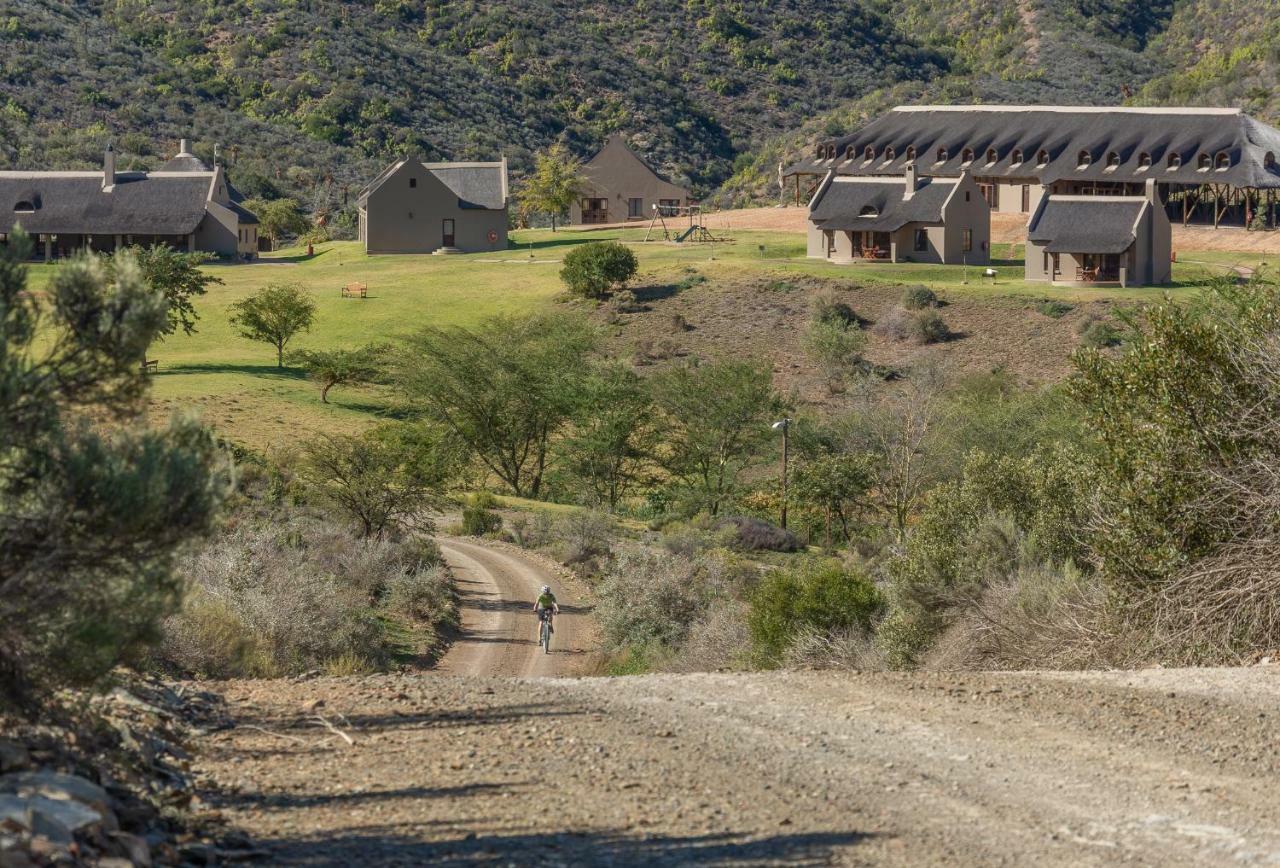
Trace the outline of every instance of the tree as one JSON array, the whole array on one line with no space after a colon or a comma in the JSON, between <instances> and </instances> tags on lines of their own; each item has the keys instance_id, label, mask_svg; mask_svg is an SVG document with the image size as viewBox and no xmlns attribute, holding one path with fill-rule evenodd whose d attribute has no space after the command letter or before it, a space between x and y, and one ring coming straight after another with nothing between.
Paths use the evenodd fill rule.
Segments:
<instances>
[{"instance_id":1,"label":"tree","mask_svg":"<svg viewBox=\"0 0 1280 868\"><path fill-rule=\"evenodd\" d=\"M562 280L573 294L589 298L602 298L610 291L623 285L636 274L638 264L636 256L628 247L617 242L591 242L575 248L566 255L560 274Z\"/></svg>"},{"instance_id":2,"label":"tree","mask_svg":"<svg viewBox=\"0 0 1280 868\"><path fill-rule=\"evenodd\" d=\"M541 493L552 436L564 427L577 404L577 397L586 369L586 356L595 346L596 334L584 318L553 313L524 319L497 317L486 321L477 328L428 328L410 339L401 355L398 385L406 399L448 430L472 456L500 478L518 496L536 497Z\"/></svg>"},{"instance_id":3,"label":"tree","mask_svg":"<svg viewBox=\"0 0 1280 868\"><path fill-rule=\"evenodd\" d=\"M354 350L301 350L291 354L291 361L306 370L310 378L320 385L322 403L327 403L327 395L334 386L378 382L384 374L392 350L389 344L370 344Z\"/></svg>"},{"instance_id":4,"label":"tree","mask_svg":"<svg viewBox=\"0 0 1280 868\"><path fill-rule=\"evenodd\" d=\"M652 461L656 435L652 423L652 403L644 383L633 371L619 364L609 364L592 371L581 385L573 411L571 429L557 444L557 453L570 476L578 482L594 504L606 504L612 512L633 486L644 478L645 469Z\"/></svg>"},{"instance_id":5,"label":"tree","mask_svg":"<svg viewBox=\"0 0 1280 868\"><path fill-rule=\"evenodd\" d=\"M534 172L527 179L517 195L522 213L541 213L549 215L552 221L552 230L555 231L557 218L566 218L571 205L581 196L584 185L581 160L572 154L564 144L558 143L536 156Z\"/></svg>"},{"instance_id":6,"label":"tree","mask_svg":"<svg viewBox=\"0 0 1280 868\"><path fill-rule=\"evenodd\" d=\"M863 370L863 353L867 342L866 337L856 323L832 317L814 320L805 339L806 349L828 379L828 387L835 393L844 382Z\"/></svg>"},{"instance_id":7,"label":"tree","mask_svg":"<svg viewBox=\"0 0 1280 868\"><path fill-rule=\"evenodd\" d=\"M0 624L0 694L19 703L61 684L91 682L153 637L161 619L176 610L182 584L174 573L175 556L185 542L209 528L230 479L209 431L182 419L161 430L149 429L136 422L148 384L136 361L169 323L165 296L148 286L131 255L118 256L110 280L102 261L82 257L60 267L49 282L50 308L24 292L30 242L16 232L0 250Z\"/></svg>"},{"instance_id":8,"label":"tree","mask_svg":"<svg viewBox=\"0 0 1280 868\"><path fill-rule=\"evenodd\" d=\"M876 479L867 456L852 454L825 454L799 462L794 470L790 487L791 497L805 509L819 514L823 523L825 544L831 546L833 523L839 526L842 541L850 539L852 530L851 525L857 513L866 507L868 493Z\"/></svg>"},{"instance_id":9,"label":"tree","mask_svg":"<svg viewBox=\"0 0 1280 868\"><path fill-rule=\"evenodd\" d=\"M135 261L145 283L153 289L162 293L168 303L167 325L160 331L160 339L181 330L187 335L193 334L199 317L194 308L194 298L205 295L209 287L224 284L221 279L202 270L201 266L211 258L204 252L189 253L176 251L164 245L154 245L149 247L131 246L112 258L113 265L117 256L126 255Z\"/></svg>"},{"instance_id":10,"label":"tree","mask_svg":"<svg viewBox=\"0 0 1280 868\"><path fill-rule=\"evenodd\" d=\"M772 388L772 368L758 361L728 361L699 366L674 368L654 378L654 400L663 413L664 437L668 447L662 463L696 500L695 507L717 514L725 501L735 492L740 474L759 459L772 438L769 426L786 405Z\"/></svg>"},{"instance_id":11,"label":"tree","mask_svg":"<svg viewBox=\"0 0 1280 868\"><path fill-rule=\"evenodd\" d=\"M883 599L872 580L862 572L849 568L834 560L815 560L769 571L751 593L748 625L757 654L766 665L775 665L796 639L806 631L828 636L850 631L868 634L875 619L884 608Z\"/></svg>"},{"instance_id":12,"label":"tree","mask_svg":"<svg viewBox=\"0 0 1280 868\"><path fill-rule=\"evenodd\" d=\"M289 198L270 200L257 199L246 201L245 206L259 218L259 229L271 242L272 250L276 249L278 239L283 236L297 236L308 231L310 224L300 210L297 202Z\"/></svg>"},{"instance_id":13,"label":"tree","mask_svg":"<svg viewBox=\"0 0 1280 868\"><path fill-rule=\"evenodd\" d=\"M314 495L345 513L355 521L363 537L383 538L385 534L414 522L429 529L430 523L423 515L426 510L441 508L446 502L445 491L452 472L449 457L439 432L427 427L398 424L374 430L363 435L326 435L311 441L305 447L299 471L300 476Z\"/></svg>"},{"instance_id":14,"label":"tree","mask_svg":"<svg viewBox=\"0 0 1280 868\"><path fill-rule=\"evenodd\" d=\"M296 284L270 284L257 293L231 305L232 314L229 320L245 338L271 344L277 349L277 368L284 368L284 351L290 340L300 331L309 331L314 319L316 306L308 294Z\"/></svg>"}]
</instances>

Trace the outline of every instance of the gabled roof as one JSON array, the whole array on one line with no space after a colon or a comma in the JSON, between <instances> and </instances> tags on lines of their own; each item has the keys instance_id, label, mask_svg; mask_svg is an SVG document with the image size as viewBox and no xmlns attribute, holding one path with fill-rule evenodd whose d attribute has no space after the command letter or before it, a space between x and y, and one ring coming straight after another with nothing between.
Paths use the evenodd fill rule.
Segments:
<instances>
[{"instance_id":1,"label":"gabled roof","mask_svg":"<svg viewBox=\"0 0 1280 868\"><path fill-rule=\"evenodd\" d=\"M1075 253L1116 254L1124 252L1134 243L1138 227L1151 203L1144 197L1078 196L1050 196L1034 217L1028 232L1029 241L1046 243L1045 249L1051 253Z\"/></svg>"},{"instance_id":2,"label":"gabled roof","mask_svg":"<svg viewBox=\"0 0 1280 868\"><path fill-rule=\"evenodd\" d=\"M944 205L955 189L957 179L921 178L916 183L916 190L910 199L905 199L906 178L883 178L835 177L810 205L810 219L821 229L892 232L910 223L941 223Z\"/></svg>"},{"instance_id":3,"label":"gabled roof","mask_svg":"<svg viewBox=\"0 0 1280 868\"><path fill-rule=\"evenodd\" d=\"M103 190L103 172L38 172L4 171L0 173L0 231L8 232L19 222L28 233L120 234L159 235L192 233L205 215L213 173L151 174L139 172L116 173L114 186L108 191ZM33 194L38 200L38 207L31 213L15 213L14 208L19 201L31 202Z\"/></svg>"},{"instance_id":4,"label":"gabled roof","mask_svg":"<svg viewBox=\"0 0 1280 868\"><path fill-rule=\"evenodd\" d=\"M646 172L658 181L672 187L684 190L662 175L628 145L624 136L615 132L607 137L604 145L588 160L583 165L583 175L590 181L593 171L593 164L605 157L609 152L618 151L625 154Z\"/></svg>"},{"instance_id":5,"label":"gabled roof","mask_svg":"<svg viewBox=\"0 0 1280 868\"><path fill-rule=\"evenodd\" d=\"M1280 188L1280 130L1258 122L1234 108L1166 108L974 105L970 106L899 106L850 135L822 142L814 154L790 167L786 173L874 175L901 173L908 160L908 148L915 148L916 164L923 174L955 175L964 170L981 177L1034 177L1045 183L1068 179L1140 182L1150 178L1169 183L1195 185L1210 182L1257 188ZM1200 168L1201 154L1209 156L1210 168ZM1180 164L1170 168L1169 155L1177 155ZM1219 155L1225 155L1226 168L1217 168ZM972 152L972 162L964 162L966 149ZM1082 151L1090 157L1085 165L1079 160ZM875 155L868 161L865 156L868 146ZM937 160L940 148L946 152L945 160ZM1046 151L1048 159L1041 163L1037 156ZM1015 162L1015 152L1021 152L1021 162ZM1151 165L1142 167L1144 154Z\"/></svg>"},{"instance_id":6,"label":"gabled roof","mask_svg":"<svg viewBox=\"0 0 1280 868\"><path fill-rule=\"evenodd\" d=\"M502 210L507 207L508 195L507 163L504 159L497 162L450 162L422 163L420 164L458 197L459 207L466 209ZM357 204L364 205L368 197L413 158L404 158L386 166L357 196Z\"/></svg>"}]
</instances>

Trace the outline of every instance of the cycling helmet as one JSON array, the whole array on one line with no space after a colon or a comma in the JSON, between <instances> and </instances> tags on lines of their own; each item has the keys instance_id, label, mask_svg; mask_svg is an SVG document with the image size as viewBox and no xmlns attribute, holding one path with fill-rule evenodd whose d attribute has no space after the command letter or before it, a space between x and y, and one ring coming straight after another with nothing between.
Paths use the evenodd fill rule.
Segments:
<instances>
[{"instance_id":1,"label":"cycling helmet","mask_svg":"<svg viewBox=\"0 0 1280 868\"><path fill-rule=\"evenodd\" d=\"M546 593L550 593L551 589L548 585L544 585L541 589L541 593L546 594Z\"/></svg>"}]
</instances>

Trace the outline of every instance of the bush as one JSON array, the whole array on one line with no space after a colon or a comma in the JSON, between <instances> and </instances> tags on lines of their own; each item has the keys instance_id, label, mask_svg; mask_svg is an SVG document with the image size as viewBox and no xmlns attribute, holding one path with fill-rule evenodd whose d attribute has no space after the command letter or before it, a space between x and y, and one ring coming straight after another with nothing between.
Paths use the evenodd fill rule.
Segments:
<instances>
[{"instance_id":1,"label":"bush","mask_svg":"<svg viewBox=\"0 0 1280 868\"><path fill-rule=\"evenodd\" d=\"M801 635L811 633L833 636L851 631L868 634L883 605L882 597L866 574L832 560L808 561L793 568L771 570L751 594L748 621L754 647L761 663L774 666Z\"/></svg>"},{"instance_id":2,"label":"bush","mask_svg":"<svg viewBox=\"0 0 1280 868\"><path fill-rule=\"evenodd\" d=\"M836 294L827 292L817 296L814 301L813 312L813 322L818 323L838 323L847 326L860 326L862 321L850 305L839 298Z\"/></svg>"},{"instance_id":3,"label":"bush","mask_svg":"<svg viewBox=\"0 0 1280 868\"><path fill-rule=\"evenodd\" d=\"M754 517L735 516L726 518L717 525L722 528L732 528L733 534L729 542L733 548L743 551L797 552L803 547L795 535L768 522Z\"/></svg>"},{"instance_id":4,"label":"bush","mask_svg":"<svg viewBox=\"0 0 1280 868\"><path fill-rule=\"evenodd\" d=\"M636 274L638 263L636 256L629 248L619 242L591 242L575 248L566 255L560 276L571 293L585 298L602 298L611 290L623 285Z\"/></svg>"},{"instance_id":5,"label":"bush","mask_svg":"<svg viewBox=\"0 0 1280 868\"><path fill-rule=\"evenodd\" d=\"M897 341L910 341L921 344L927 344L947 341L953 334L937 310L927 309L912 311L904 307L895 307L877 321L873 331L882 336Z\"/></svg>"},{"instance_id":6,"label":"bush","mask_svg":"<svg viewBox=\"0 0 1280 868\"><path fill-rule=\"evenodd\" d=\"M436 628L444 624L456 624L458 616L457 607L451 576L443 566L432 566L425 568L397 574L388 581L386 587L386 608L390 611L402 615L422 624Z\"/></svg>"},{"instance_id":7,"label":"bush","mask_svg":"<svg viewBox=\"0 0 1280 868\"><path fill-rule=\"evenodd\" d=\"M611 553L614 534L612 522L606 514L595 510L577 510L566 515L555 523L554 532L558 540L558 557L566 566L586 568L582 571L591 575Z\"/></svg>"},{"instance_id":8,"label":"bush","mask_svg":"<svg viewBox=\"0 0 1280 868\"><path fill-rule=\"evenodd\" d=\"M1101 349L1119 346L1123 341L1123 332L1109 322L1095 320L1089 323L1080 334L1081 345L1090 348Z\"/></svg>"},{"instance_id":9,"label":"bush","mask_svg":"<svg viewBox=\"0 0 1280 868\"><path fill-rule=\"evenodd\" d=\"M497 505L497 499L488 491L480 491L470 496L465 503L462 514L462 534L470 536L486 536L500 531L502 527L502 517L493 511Z\"/></svg>"},{"instance_id":10,"label":"bush","mask_svg":"<svg viewBox=\"0 0 1280 868\"><path fill-rule=\"evenodd\" d=\"M940 314L933 310L920 310L915 317L913 338L917 343L928 344L945 342L952 337L952 332Z\"/></svg>"},{"instance_id":11,"label":"bush","mask_svg":"<svg viewBox=\"0 0 1280 868\"><path fill-rule=\"evenodd\" d=\"M938 302L936 294L927 287L920 285L908 287L904 290L901 301L901 306L908 310L919 310L937 306Z\"/></svg>"},{"instance_id":12,"label":"bush","mask_svg":"<svg viewBox=\"0 0 1280 868\"><path fill-rule=\"evenodd\" d=\"M832 383L842 382L862 369L866 335L854 325L840 319L816 320L810 327L805 340L806 349Z\"/></svg>"},{"instance_id":13,"label":"bush","mask_svg":"<svg viewBox=\"0 0 1280 868\"><path fill-rule=\"evenodd\" d=\"M1042 314L1053 319L1058 319L1065 315L1074 309L1074 305L1066 302L1055 300L1045 300L1038 305L1036 309Z\"/></svg>"}]
</instances>

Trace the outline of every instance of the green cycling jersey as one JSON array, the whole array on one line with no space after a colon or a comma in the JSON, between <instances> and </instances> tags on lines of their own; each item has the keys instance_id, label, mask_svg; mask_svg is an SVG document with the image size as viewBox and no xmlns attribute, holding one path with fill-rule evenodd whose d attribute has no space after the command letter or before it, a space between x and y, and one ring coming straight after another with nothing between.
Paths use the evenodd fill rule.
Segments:
<instances>
[{"instance_id":1,"label":"green cycling jersey","mask_svg":"<svg viewBox=\"0 0 1280 868\"><path fill-rule=\"evenodd\" d=\"M554 594L548 592L540 595L535 604L535 609L554 609L558 605Z\"/></svg>"}]
</instances>

